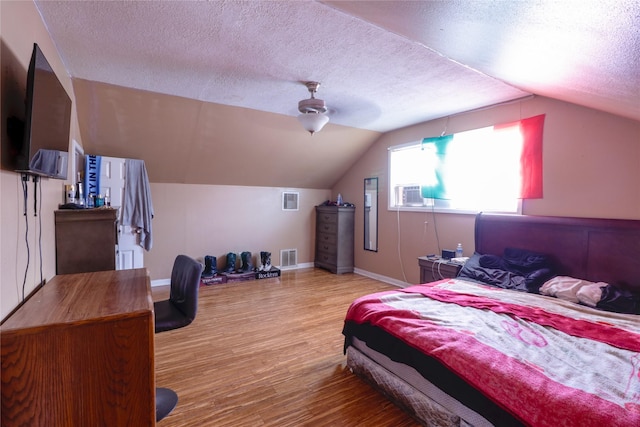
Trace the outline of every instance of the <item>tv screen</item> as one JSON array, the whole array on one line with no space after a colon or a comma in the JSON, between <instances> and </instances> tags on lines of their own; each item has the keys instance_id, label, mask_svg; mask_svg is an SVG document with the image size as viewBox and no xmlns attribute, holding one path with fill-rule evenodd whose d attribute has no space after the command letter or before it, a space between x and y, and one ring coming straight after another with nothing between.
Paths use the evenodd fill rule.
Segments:
<instances>
[{"instance_id":1,"label":"tv screen","mask_svg":"<svg viewBox=\"0 0 640 427\"><path fill-rule=\"evenodd\" d=\"M16 161L17 171L29 173L59 179L67 179L67 170L70 130L71 108L72 104L70 99L38 45L34 43L33 50L27 77L27 86L24 137Z\"/></svg>"}]
</instances>

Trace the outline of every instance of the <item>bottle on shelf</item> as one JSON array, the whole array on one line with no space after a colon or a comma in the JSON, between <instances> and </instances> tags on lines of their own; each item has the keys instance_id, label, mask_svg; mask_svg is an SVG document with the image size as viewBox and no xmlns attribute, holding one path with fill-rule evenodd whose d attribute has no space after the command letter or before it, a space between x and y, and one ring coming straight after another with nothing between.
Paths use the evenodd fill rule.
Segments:
<instances>
[{"instance_id":1,"label":"bottle on shelf","mask_svg":"<svg viewBox=\"0 0 640 427\"><path fill-rule=\"evenodd\" d=\"M456 258L460 258L463 257L463 248L461 243L458 243L456 248L455 255Z\"/></svg>"},{"instance_id":2,"label":"bottle on shelf","mask_svg":"<svg viewBox=\"0 0 640 427\"><path fill-rule=\"evenodd\" d=\"M340 206L341 206L343 202L342 197L340 192L337 197L337 205Z\"/></svg>"},{"instance_id":3,"label":"bottle on shelf","mask_svg":"<svg viewBox=\"0 0 640 427\"><path fill-rule=\"evenodd\" d=\"M82 181L80 172L78 172L77 175L77 182L76 186L77 190L76 195L76 203L83 205L85 204L85 198L83 188L83 183Z\"/></svg>"}]
</instances>

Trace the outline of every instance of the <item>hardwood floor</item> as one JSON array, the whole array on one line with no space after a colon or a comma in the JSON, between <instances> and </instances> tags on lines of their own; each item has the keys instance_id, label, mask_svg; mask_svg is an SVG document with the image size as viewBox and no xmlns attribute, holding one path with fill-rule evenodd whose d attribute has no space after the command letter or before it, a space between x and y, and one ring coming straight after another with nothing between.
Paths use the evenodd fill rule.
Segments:
<instances>
[{"instance_id":1,"label":"hardwood floor","mask_svg":"<svg viewBox=\"0 0 640 427\"><path fill-rule=\"evenodd\" d=\"M158 423L161 427L213 426L418 426L416 422L346 368L341 331L346 310L354 299L365 294L394 288L387 284L355 274L334 275L319 269L284 271L281 278L213 285L200 288L198 313L195 321L186 328L155 334L156 385L171 388L180 396L177 407L168 417ZM169 298L167 287L153 287L154 300Z\"/></svg>"}]
</instances>

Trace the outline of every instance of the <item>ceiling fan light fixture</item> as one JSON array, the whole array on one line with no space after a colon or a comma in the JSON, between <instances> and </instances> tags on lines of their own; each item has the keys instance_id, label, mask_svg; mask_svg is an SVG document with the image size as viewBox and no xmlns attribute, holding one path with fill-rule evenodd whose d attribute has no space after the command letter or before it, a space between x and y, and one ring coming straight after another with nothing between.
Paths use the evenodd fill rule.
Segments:
<instances>
[{"instance_id":1,"label":"ceiling fan light fixture","mask_svg":"<svg viewBox=\"0 0 640 427\"><path fill-rule=\"evenodd\" d=\"M298 116L298 119L305 129L312 135L316 132L320 131L329 120L329 119L325 114L321 113L303 113Z\"/></svg>"},{"instance_id":2,"label":"ceiling fan light fixture","mask_svg":"<svg viewBox=\"0 0 640 427\"><path fill-rule=\"evenodd\" d=\"M306 86L311 96L309 99L301 100L298 104L298 110L301 114L298 116L298 120L302 123L303 127L312 135L316 132L320 131L329 120L329 118L325 113L329 110L323 100L314 98L320 83L311 81L305 83Z\"/></svg>"}]
</instances>

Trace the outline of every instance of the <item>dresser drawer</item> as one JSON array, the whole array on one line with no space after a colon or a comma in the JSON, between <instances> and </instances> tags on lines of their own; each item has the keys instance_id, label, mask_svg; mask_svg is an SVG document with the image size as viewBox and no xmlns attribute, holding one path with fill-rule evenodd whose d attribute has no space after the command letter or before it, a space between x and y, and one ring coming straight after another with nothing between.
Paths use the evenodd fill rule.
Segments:
<instances>
[{"instance_id":1,"label":"dresser drawer","mask_svg":"<svg viewBox=\"0 0 640 427\"><path fill-rule=\"evenodd\" d=\"M334 255L337 253L336 245L335 244L320 242L322 241L318 241L316 244L316 251Z\"/></svg>"},{"instance_id":2,"label":"dresser drawer","mask_svg":"<svg viewBox=\"0 0 640 427\"><path fill-rule=\"evenodd\" d=\"M320 212L318 213L317 222L319 223L332 224L336 224L338 221L338 214L336 213Z\"/></svg>"},{"instance_id":3,"label":"dresser drawer","mask_svg":"<svg viewBox=\"0 0 640 427\"><path fill-rule=\"evenodd\" d=\"M330 254L323 252L316 252L316 258L315 262L318 263L324 264L333 267L335 267L336 263L336 258L335 254Z\"/></svg>"},{"instance_id":4,"label":"dresser drawer","mask_svg":"<svg viewBox=\"0 0 640 427\"><path fill-rule=\"evenodd\" d=\"M337 232L338 227L337 223L318 223L317 226L317 233L334 234L334 236Z\"/></svg>"},{"instance_id":5,"label":"dresser drawer","mask_svg":"<svg viewBox=\"0 0 640 427\"><path fill-rule=\"evenodd\" d=\"M331 234L319 232L318 231L316 241L323 244L335 246L337 242L337 237L335 233L331 233Z\"/></svg>"}]
</instances>

